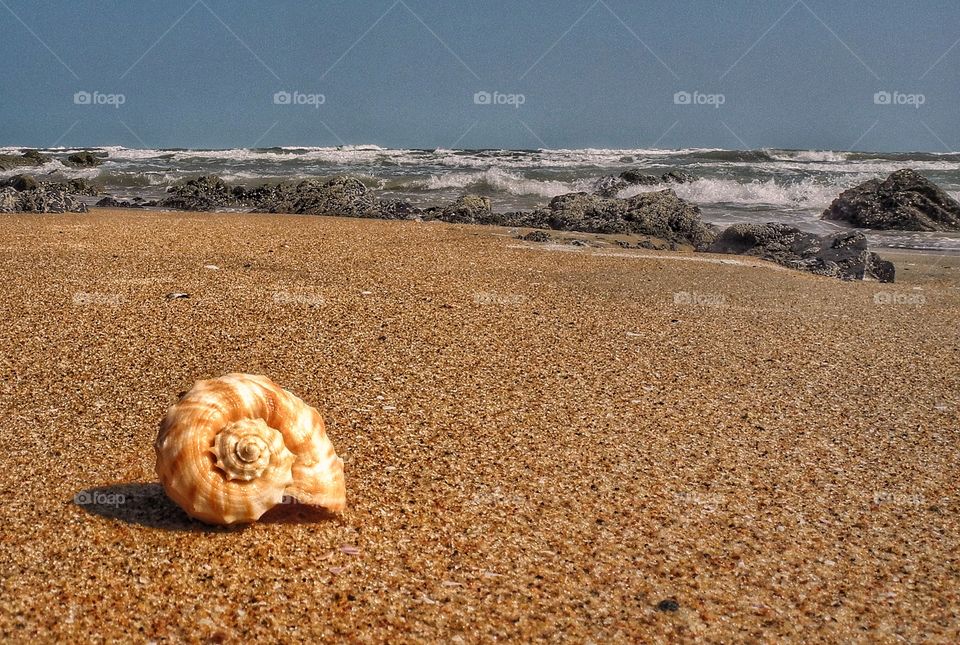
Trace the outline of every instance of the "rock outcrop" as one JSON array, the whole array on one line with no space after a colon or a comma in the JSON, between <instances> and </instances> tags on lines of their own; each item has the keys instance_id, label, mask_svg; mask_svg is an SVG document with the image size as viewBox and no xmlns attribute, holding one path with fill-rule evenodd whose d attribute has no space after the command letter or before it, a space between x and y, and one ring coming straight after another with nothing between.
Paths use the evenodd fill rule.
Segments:
<instances>
[{"instance_id":1,"label":"rock outcrop","mask_svg":"<svg viewBox=\"0 0 960 645\"><path fill-rule=\"evenodd\" d=\"M451 223L484 224L489 223L492 218L492 203L488 197L468 194L460 197L452 203L442 207L425 209L424 214L424 219L436 219Z\"/></svg>"},{"instance_id":2,"label":"rock outcrop","mask_svg":"<svg viewBox=\"0 0 960 645\"><path fill-rule=\"evenodd\" d=\"M128 200L119 200L111 196L106 196L99 200L95 205L101 208L124 208L143 209L147 204L149 204L138 198L132 201Z\"/></svg>"},{"instance_id":3,"label":"rock outcrop","mask_svg":"<svg viewBox=\"0 0 960 645\"><path fill-rule=\"evenodd\" d=\"M359 217L377 217L378 200L368 193L366 186L357 178L350 176L342 176L326 181L314 179L304 180L292 187L286 184L281 184L275 187L272 194L258 200L253 210L265 212L346 216Z\"/></svg>"},{"instance_id":4,"label":"rock outcrop","mask_svg":"<svg viewBox=\"0 0 960 645\"><path fill-rule=\"evenodd\" d=\"M0 171L23 167L39 166L51 160L51 159L35 150L28 150L19 155L14 155L0 154Z\"/></svg>"},{"instance_id":5,"label":"rock outcrop","mask_svg":"<svg viewBox=\"0 0 960 645\"><path fill-rule=\"evenodd\" d=\"M405 201L382 201L373 196L359 179L351 176L340 176L326 181L318 179L307 179L294 184L290 183L268 184L248 189L241 186L230 186L217 176L202 176L168 188L169 195L156 203L159 207L203 212L231 208L242 208L257 212L328 215L393 219L402 219L415 216L420 212Z\"/></svg>"},{"instance_id":6,"label":"rock outcrop","mask_svg":"<svg viewBox=\"0 0 960 645\"><path fill-rule=\"evenodd\" d=\"M960 204L937 185L910 169L895 171L885 180L870 180L841 193L823 213L822 219L845 221L856 227L882 230L929 231L960 231Z\"/></svg>"},{"instance_id":7,"label":"rock outcrop","mask_svg":"<svg viewBox=\"0 0 960 645\"><path fill-rule=\"evenodd\" d=\"M655 185L661 183L661 179L655 175L646 174L640 169L635 168L622 172L619 176L619 178L628 184L635 185Z\"/></svg>"},{"instance_id":8,"label":"rock outcrop","mask_svg":"<svg viewBox=\"0 0 960 645\"><path fill-rule=\"evenodd\" d=\"M36 190L41 186L34 176L26 174L19 174L10 177L0 185L9 186L20 192L24 192L30 190Z\"/></svg>"},{"instance_id":9,"label":"rock outcrop","mask_svg":"<svg viewBox=\"0 0 960 645\"><path fill-rule=\"evenodd\" d=\"M818 236L781 223L737 224L725 229L706 250L712 252L754 256L792 268L847 280L859 280L870 279L882 282L894 282L895 270L893 264L880 258L877 254L869 251L866 238L862 233L850 232L824 237Z\"/></svg>"},{"instance_id":10,"label":"rock outcrop","mask_svg":"<svg viewBox=\"0 0 960 645\"><path fill-rule=\"evenodd\" d=\"M71 165L78 167L94 167L101 164L102 160L91 152L89 151L82 151L77 153L72 154L67 157L67 162Z\"/></svg>"},{"instance_id":11,"label":"rock outcrop","mask_svg":"<svg viewBox=\"0 0 960 645\"><path fill-rule=\"evenodd\" d=\"M619 176L609 175L600 178L593 185L593 193L602 197L616 197L620 191L630 186L652 186L664 184L678 184L687 183L697 180L694 176L682 170L675 170L664 173L659 176L644 173L641 169L635 168L622 172Z\"/></svg>"},{"instance_id":12,"label":"rock outcrop","mask_svg":"<svg viewBox=\"0 0 960 645\"><path fill-rule=\"evenodd\" d=\"M593 193L598 196L611 198L615 196L630 184L622 178L611 175L607 175L597 180L593 185Z\"/></svg>"},{"instance_id":13,"label":"rock outcrop","mask_svg":"<svg viewBox=\"0 0 960 645\"><path fill-rule=\"evenodd\" d=\"M699 207L681 199L671 189L662 191L642 193L627 199L610 199L584 193L570 193L553 198L548 207L532 212L528 219L543 228L594 233L624 233L648 235L681 244L688 244L698 249L706 247L715 239L715 232L701 221Z\"/></svg>"},{"instance_id":14,"label":"rock outcrop","mask_svg":"<svg viewBox=\"0 0 960 645\"><path fill-rule=\"evenodd\" d=\"M194 211L209 211L237 206L237 198L234 193L234 189L227 185L220 177L212 176L202 176L168 188L169 196L158 200L158 207Z\"/></svg>"},{"instance_id":15,"label":"rock outcrop","mask_svg":"<svg viewBox=\"0 0 960 645\"><path fill-rule=\"evenodd\" d=\"M86 212L86 206L79 198L78 193L72 191L69 183L39 182L29 175L17 175L0 184L0 212L8 213L16 212L51 213L76 212Z\"/></svg>"},{"instance_id":16,"label":"rock outcrop","mask_svg":"<svg viewBox=\"0 0 960 645\"><path fill-rule=\"evenodd\" d=\"M523 235L519 235L518 239L525 241L540 243L547 243L551 241L551 235L545 231L541 230L535 230Z\"/></svg>"}]
</instances>

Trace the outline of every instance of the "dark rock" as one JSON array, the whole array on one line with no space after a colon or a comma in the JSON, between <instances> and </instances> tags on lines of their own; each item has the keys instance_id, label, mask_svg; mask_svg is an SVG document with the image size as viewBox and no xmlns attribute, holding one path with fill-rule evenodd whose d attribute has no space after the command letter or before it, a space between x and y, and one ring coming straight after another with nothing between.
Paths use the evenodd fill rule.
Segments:
<instances>
[{"instance_id":1,"label":"dark rock","mask_svg":"<svg viewBox=\"0 0 960 645\"><path fill-rule=\"evenodd\" d=\"M679 610L680 606L678 602L674 599L670 598L671 599L665 599L659 602L656 607L657 610L663 612L675 612Z\"/></svg>"},{"instance_id":2,"label":"dark rock","mask_svg":"<svg viewBox=\"0 0 960 645\"><path fill-rule=\"evenodd\" d=\"M392 220L412 219L421 215L422 210L414 206L405 200L381 200L378 209L380 218Z\"/></svg>"},{"instance_id":3,"label":"dark rock","mask_svg":"<svg viewBox=\"0 0 960 645\"><path fill-rule=\"evenodd\" d=\"M593 189L594 194L604 197L616 197L620 190L624 189L630 184L622 178L610 175L599 178L594 184Z\"/></svg>"},{"instance_id":4,"label":"dark rock","mask_svg":"<svg viewBox=\"0 0 960 645\"><path fill-rule=\"evenodd\" d=\"M426 213L430 218L452 223L484 224L492 222L492 206L491 201L488 197L469 194L460 197L454 202L439 209L427 209Z\"/></svg>"},{"instance_id":5,"label":"dark rock","mask_svg":"<svg viewBox=\"0 0 960 645\"><path fill-rule=\"evenodd\" d=\"M70 192L67 184L61 183L41 183L37 187L23 191L19 191L11 185L0 189L0 212L24 212L45 213L86 212L86 205L78 199L76 195Z\"/></svg>"},{"instance_id":6,"label":"dark rock","mask_svg":"<svg viewBox=\"0 0 960 645\"><path fill-rule=\"evenodd\" d=\"M689 183L695 181L696 177L682 170L674 170L666 173L661 176L661 181L665 183L674 183L678 184Z\"/></svg>"},{"instance_id":7,"label":"dark rock","mask_svg":"<svg viewBox=\"0 0 960 645\"><path fill-rule=\"evenodd\" d=\"M51 159L35 150L29 150L20 155L12 155L0 154L0 170L8 170L19 167L30 166L39 166Z\"/></svg>"},{"instance_id":8,"label":"dark rock","mask_svg":"<svg viewBox=\"0 0 960 645\"><path fill-rule=\"evenodd\" d=\"M39 189L40 185L39 183L32 175L21 174L15 175L6 180L3 184L11 187L20 192Z\"/></svg>"},{"instance_id":9,"label":"dark rock","mask_svg":"<svg viewBox=\"0 0 960 645\"><path fill-rule=\"evenodd\" d=\"M820 237L780 223L768 223L766 224L738 224L731 226L722 232L708 250L715 253L721 253L758 256L778 263L785 264L799 257L809 257L816 254L821 249L822 241Z\"/></svg>"},{"instance_id":10,"label":"dark rock","mask_svg":"<svg viewBox=\"0 0 960 645\"><path fill-rule=\"evenodd\" d=\"M521 211L502 213L491 212L484 214L477 219L475 223L479 224L500 226L518 228L534 228L547 229L551 228L548 217L543 210L537 211ZM429 218L434 217L436 213L440 209L431 208L424 211L425 215Z\"/></svg>"},{"instance_id":11,"label":"dark rock","mask_svg":"<svg viewBox=\"0 0 960 645\"><path fill-rule=\"evenodd\" d=\"M138 201L117 200L111 196L106 196L97 202L95 206L105 208L129 208L140 209L144 208L144 204L142 200Z\"/></svg>"},{"instance_id":12,"label":"dark rock","mask_svg":"<svg viewBox=\"0 0 960 645\"><path fill-rule=\"evenodd\" d=\"M33 149L28 149L23 152L22 155L25 159L31 160L34 165L41 165L49 161L50 157L44 155L37 150Z\"/></svg>"},{"instance_id":13,"label":"dark rock","mask_svg":"<svg viewBox=\"0 0 960 645\"><path fill-rule=\"evenodd\" d=\"M161 207L180 210L197 211L210 211L235 205L236 201L231 189L222 179L216 176L202 176L168 188L170 196L157 201Z\"/></svg>"},{"instance_id":14,"label":"dark rock","mask_svg":"<svg viewBox=\"0 0 960 645\"><path fill-rule=\"evenodd\" d=\"M739 224L726 228L707 250L716 253L729 253L759 257L785 266L818 274L848 280L874 279L883 282L893 282L895 277L894 265L868 250L867 241L862 233L848 232L822 238L818 236L781 223Z\"/></svg>"},{"instance_id":15,"label":"dark rock","mask_svg":"<svg viewBox=\"0 0 960 645\"><path fill-rule=\"evenodd\" d=\"M960 204L939 187L913 170L905 169L894 172L884 181L870 180L841 193L823 213L822 219L846 221L856 227L883 230L936 231L960 231Z\"/></svg>"},{"instance_id":16,"label":"dark rock","mask_svg":"<svg viewBox=\"0 0 960 645\"><path fill-rule=\"evenodd\" d=\"M20 197L19 192L15 188L8 186L0 188L0 213L6 213L17 212L19 209Z\"/></svg>"},{"instance_id":17,"label":"dark rock","mask_svg":"<svg viewBox=\"0 0 960 645\"><path fill-rule=\"evenodd\" d=\"M812 270L816 273L838 277L847 280L876 280L882 283L892 283L895 279L895 268L892 262L883 259L868 250L866 237L861 233L851 232L826 238L817 262Z\"/></svg>"},{"instance_id":18,"label":"dark rock","mask_svg":"<svg viewBox=\"0 0 960 645\"><path fill-rule=\"evenodd\" d=\"M661 183L661 179L654 175L646 174L640 169L630 169L623 172L618 177L629 184L638 185L655 185Z\"/></svg>"},{"instance_id":19,"label":"dark rock","mask_svg":"<svg viewBox=\"0 0 960 645\"><path fill-rule=\"evenodd\" d=\"M382 202L370 194L360 179L350 176L342 176L327 180L310 178L296 183L266 184L248 189L241 186L230 186L217 176L202 176L167 189L170 195L158 201L156 206L181 210L208 211L230 208L248 208L255 212L329 215L391 219L408 219L420 215L421 211L406 201L396 200Z\"/></svg>"},{"instance_id":20,"label":"dark rock","mask_svg":"<svg viewBox=\"0 0 960 645\"><path fill-rule=\"evenodd\" d=\"M688 183L696 180L696 177L682 170L675 170L669 171L659 176L644 173L641 169L630 169L620 174L620 178L629 184L636 185L655 185L667 183L679 184Z\"/></svg>"},{"instance_id":21,"label":"dark rock","mask_svg":"<svg viewBox=\"0 0 960 645\"><path fill-rule=\"evenodd\" d=\"M86 180L82 178L77 178L67 181L66 185L68 192L88 196L95 196L99 195L101 191L92 185Z\"/></svg>"},{"instance_id":22,"label":"dark rock","mask_svg":"<svg viewBox=\"0 0 960 645\"><path fill-rule=\"evenodd\" d=\"M699 207L681 199L671 190L643 193L627 199L608 199L582 193L570 193L553 198L547 208L534 211L528 219L543 222L548 225L539 227L581 232L622 234L627 233L647 235L701 248L710 244L715 236L714 232L701 221Z\"/></svg>"},{"instance_id":23,"label":"dark rock","mask_svg":"<svg viewBox=\"0 0 960 645\"><path fill-rule=\"evenodd\" d=\"M529 232L525 235L517 236L522 240L532 242L543 243L550 242L551 238L550 234L542 230L537 230Z\"/></svg>"},{"instance_id":24,"label":"dark rock","mask_svg":"<svg viewBox=\"0 0 960 645\"><path fill-rule=\"evenodd\" d=\"M661 239L652 238L648 239L642 240L637 243L637 247L650 250L669 250L676 246Z\"/></svg>"},{"instance_id":25,"label":"dark rock","mask_svg":"<svg viewBox=\"0 0 960 645\"><path fill-rule=\"evenodd\" d=\"M254 205L255 210L264 212L347 216L356 217L377 217L379 204L377 199L368 193L364 184L357 178L349 176L340 176L325 182L317 179L306 179L293 186L281 184L273 188L266 187L260 190L265 194L256 200L252 200L249 194L245 197L246 201L257 201Z\"/></svg>"},{"instance_id":26,"label":"dark rock","mask_svg":"<svg viewBox=\"0 0 960 645\"><path fill-rule=\"evenodd\" d=\"M83 151L72 154L67 157L67 162L78 167L94 167L101 164L102 160L92 153L88 151Z\"/></svg>"}]
</instances>

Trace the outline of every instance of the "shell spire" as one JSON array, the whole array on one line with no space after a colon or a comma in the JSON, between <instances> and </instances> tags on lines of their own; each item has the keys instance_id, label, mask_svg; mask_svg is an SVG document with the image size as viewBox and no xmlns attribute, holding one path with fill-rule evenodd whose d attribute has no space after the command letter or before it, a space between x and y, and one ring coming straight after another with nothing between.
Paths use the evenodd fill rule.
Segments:
<instances>
[{"instance_id":1,"label":"shell spire","mask_svg":"<svg viewBox=\"0 0 960 645\"><path fill-rule=\"evenodd\" d=\"M324 423L319 412L265 376L234 373L219 378L199 381L172 406L161 423L155 444L157 473L168 496L193 517L211 524L253 523L271 508L291 497L302 503L340 512L345 508L345 486L342 461L337 455L325 431Z\"/></svg>"}]
</instances>

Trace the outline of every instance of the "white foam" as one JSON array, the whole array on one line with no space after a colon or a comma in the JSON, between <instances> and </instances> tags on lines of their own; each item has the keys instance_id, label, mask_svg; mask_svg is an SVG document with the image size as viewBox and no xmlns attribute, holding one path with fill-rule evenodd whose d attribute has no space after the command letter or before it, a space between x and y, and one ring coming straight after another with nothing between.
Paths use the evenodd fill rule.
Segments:
<instances>
[{"instance_id":1,"label":"white foam","mask_svg":"<svg viewBox=\"0 0 960 645\"><path fill-rule=\"evenodd\" d=\"M26 166L14 167L8 170L0 171L0 179L4 179L19 174L28 174L36 176L39 180L44 180L48 179L47 175L54 175L58 179L65 178L72 179L77 178L92 179L98 176L101 172L101 167L81 168L66 165L57 159L53 159L39 166Z\"/></svg>"},{"instance_id":2,"label":"white foam","mask_svg":"<svg viewBox=\"0 0 960 645\"><path fill-rule=\"evenodd\" d=\"M744 164L734 163L729 164L754 168L768 167L772 169L804 171L819 171L835 173L856 174L876 176L881 175L886 176L900 169L911 168L920 171L960 171L960 162L941 161L905 160L904 161L862 160L860 161L846 161L842 163L802 163L783 161L776 161L761 165L748 163Z\"/></svg>"},{"instance_id":3,"label":"white foam","mask_svg":"<svg viewBox=\"0 0 960 645\"><path fill-rule=\"evenodd\" d=\"M796 151L767 151L774 160L810 162L826 162L835 163L848 161L849 153L844 152L832 151L800 150Z\"/></svg>"},{"instance_id":4,"label":"white foam","mask_svg":"<svg viewBox=\"0 0 960 645\"><path fill-rule=\"evenodd\" d=\"M559 195L584 189L590 181L569 182L529 179L494 166L484 171L467 173L450 173L442 175L431 175L428 179L412 182L412 187L428 190L458 189L486 187L516 195L535 195L550 198Z\"/></svg>"},{"instance_id":5,"label":"white foam","mask_svg":"<svg viewBox=\"0 0 960 645\"><path fill-rule=\"evenodd\" d=\"M808 178L800 181L779 183L774 180L743 182L724 179L700 179L686 184L669 185L680 197L698 204L731 204L753 206L776 206L807 209L822 209L829 205L845 187L834 184L824 184ZM655 186L631 186L620 192L619 197L629 197L645 192L650 192L665 189L665 184Z\"/></svg>"}]
</instances>

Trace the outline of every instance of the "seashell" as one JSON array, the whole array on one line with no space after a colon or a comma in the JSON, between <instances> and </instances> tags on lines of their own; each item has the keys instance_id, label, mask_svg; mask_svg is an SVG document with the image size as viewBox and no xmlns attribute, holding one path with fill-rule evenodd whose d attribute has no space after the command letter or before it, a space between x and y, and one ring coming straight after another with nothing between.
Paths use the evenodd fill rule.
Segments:
<instances>
[{"instance_id":1,"label":"seashell","mask_svg":"<svg viewBox=\"0 0 960 645\"><path fill-rule=\"evenodd\" d=\"M343 465L326 434L322 418L315 409L264 376L235 373L214 379L199 381L170 408L161 424L156 442L156 471L168 496L191 516L210 524L229 524L255 521L271 508L283 502L285 496L294 498L297 502L322 507L337 513L345 508L345 489Z\"/></svg>"}]
</instances>

